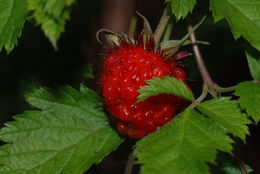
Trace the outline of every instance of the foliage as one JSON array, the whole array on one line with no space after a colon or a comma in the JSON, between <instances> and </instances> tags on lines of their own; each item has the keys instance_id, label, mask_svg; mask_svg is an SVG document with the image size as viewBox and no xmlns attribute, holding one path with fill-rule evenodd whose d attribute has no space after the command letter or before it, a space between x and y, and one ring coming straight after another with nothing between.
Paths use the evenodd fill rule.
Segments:
<instances>
[{"instance_id":1,"label":"foliage","mask_svg":"<svg viewBox=\"0 0 260 174\"><path fill-rule=\"evenodd\" d=\"M223 18L225 18L229 23L235 38L239 38L241 36L245 37L255 48L260 49L260 19L259 21L260 15L259 13L260 9L260 5L258 0L244 0L243 2L236 0L221 0L223 1L215 0L210 0L210 8L212 11L216 22ZM196 3L196 0L164 0L170 3L172 12L176 17L177 20L185 17L188 13L192 11Z\"/></svg>"},{"instance_id":2,"label":"foliage","mask_svg":"<svg viewBox=\"0 0 260 174\"><path fill-rule=\"evenodd\" d=\"M235 87L234 96L226 94L230 97L220 97L222 93L218 85L214 86L218 95L205 101L206 96L203 91L202 95L196 99L185 83L169 76L147 80L147 84L139 90L138 103L146 98L160 94L171 94L188 100L193 103L168 124L138 141L134 150L134 154L137 158L137 163L141 165L141 174L169 174L173 173L184 174L203 174L214 173L238 174L242 173L232 157L233 144L235 144L237 139L245 141L246 137L249 133L248 126L251 122L249 116L258 124L260 117L260 56L259 51L246 51L246 56L253 81L241 82ZM31 111L27 111L14 117L14 121L5 124L5 127L0 130L0 140L7 144L0 146L0 173L6 174L11 173L32 174L36 173L43 174L80 174L88 170L92 164L97 164L107 155L119 146L124 141L109 123L109 118L103 109L99 96L94 91L82 86L79 90L66 86L57 91L41 88L27 95L26 99L35 109ZM56 49L58 40L64 30L66 22L70 16L75 0L0 0L0 51L4 48L8 53L12 51L22 33L26 19L41 27L44 33ZM260 5L259 0L210 0L210 9L216 22L223 19L227 21L235 38L244 37L255 49L260 50ZM171 12L177 20L184 19L196 6L196 0L165 0L171 8ZM86 65L85 77L94 78L91 64ZM177 41L169 40L161 44L161 47L169 47ZM191 41L183 41L183 45L190 45ZM208 44L203 41L197 41L197 43ZM234 90L226 90L230 93Z\"/></svg>"},{"instance_id":3,"label":"foliage","mask_svg":"<svg viewBox=\"0 0 260 174\"><path fill-rule=\"evenodd\" d=\"M176 17L177 21L178 20L185 17L190 11L191 13L196 3L196 0L166 0L164 1L169 2L173 13Z\"/></svg>"},{"instance_id":4,"label":"foliage","mask_svg":"<svg viewBox=\"0 0 260 174\"><path fill-rule=\"evenodd\" d=\"M250 51L246 51L246 55L248 63L250 70L251 76L252 76L254 80L260 80L260 52L258 52L254 50L248 50Z\"/></svg>"},{"instance_id":5,"label":"foliage","mask_svg":"<svg viewBox=\"0 0 260 174\"><path fill-rule=\"evenodd\" d=\"M41 27L45 34L50 40L54 47L57 48L57 41L61 34L64 30L66 20L68 20L70 15L70 11L71 11L70 7L74 2L76 0L48 0L44 1L34 0L28 0L28 9L34 11L33 15L38 25L41 25Z\"/></svg>"},{"instance_id":6,"label":"foliage","mask_svg":"<svg viewBox=\"0 0 260 174\"><path fill-rule=\"evenodd\" d=\"M248 128L246 124L249 124L250 122L246 116L246 115L242 114L238 107L237 102L235 101L230 101L230 97L224 97L216 99L215 99L204 102L198 105L199 110L204 113L212 119L216 121L218 124L223 126L227 131L231 133L235 136L237 136L244 140L245 140L245 135L249 133Z\"/></svg>"},{"instance_id":7,"label":"foliage","mask_svg":"<svg viewBox=\"0 0 260 174\"><path fill-rule=\"evenodd\" d=\"M109 126L108 119L101 107L100 99L92 90L82 86L80 92L70 87L65 87L59 91L50 91L46 89L40 89L31 94L27 98L28 102L40 110L28 111L15 117L15 121L6 124L6 127L2 128L0 132L0 139L8 144L1 147L0 152L0 162L3 166L0 166L0 173L20 173L33 174L37 173L45 174L50 173L54 174L57 173L79 174L84 172L94 163L100 162L105 156L116 148L122 141L114 130Z\"/></svg>"},{"instance_id":8,"label":"foliage","mask_svg":"<svg viewBox=\"0 0 260 174\"><path fill-rule=\"evenodd\" d=\"M176 170L179 174L208 173L208 168L205 162L214 162L216 150L219 150L230 153L232 148L231 146L232 140L224 133L230 133L243 139L245 139L246 134L248 134L247 124L251 122L241 113L235 101L230 101L230 98L222 97L224 98L214 99L210 100L197 105L198 109L202 112L202 115L188 108L169 124L158 131L139 141L135 152L138 158L138 163L142 164L141 170L143 174L161 173L165 174L169 174ZM203 115L205 115L210 118L205 118Z\"/></svg>"},{"instance_id":9,"label":"foliage","mask_svg":"<svg viewBox=\"0 0 260 174\"><path fill-rule=\"evenodd\" d=\"M193 101L194 99L194 97L192 93L183 82L174 78L169 76L166 76L162 78L155 77L152 79L146 81L148 85L145 86L138 90L141 94L138 97L138 101L142 101L148 97L160 94L170 94Z\"/></svg>"},{"instance_id":10,"label":"foliage","mask_svg":"<svg viewBox=\"0 0 260 174\"><path fill-rule=\"evenodd\" d=\"M13 49L17 42L17 38L20 37L24 23L25 23L26 15L26 8L27 8L26 4L26 0L0 0L0 5L1 3L0 10L0 52L3 46L9 52Z\"/></svg>"},{"instance_id":11,"label":"foliage","mask_svg":"<svg viewBox=\"0 0 260 174\"><path fill-rule=\"evenodd\" d=\"M0 8L0 52L4 46L8 53L13 49L17 42L17 38L21 36L22 31L28 12L33 12L33 16L35 20L37 25L41 25L41 27L45 34L50 40L54 47L57 48L57 41L61 34L64 30L66 20L68 20L70 15L71 7L75 0L49 0L45 1L37 0L0 0L1 7ZM29 19L32 21L30 17Z\"/></svg>"},{"instance_id":12,"label":"foliage","mask_svg":"<svg viewBox=\"0 0 260 174\"><path fill-rule=\"evenodd\" d=\"M138 163L142 164L141 170L142 174L155 174L159 173L164 174L170 174L174 171L179 174L194 174L198 173L203 174L208 174L208 168L205 162L213 162L216 155L216 151L219 150L227 152L231 152L232 146L231 147L232 140L226 135L224 130L214 122L204 117L191 109L186 109L186 110L165 127L138 142L135 152L138 158Z\"/></svg>"},{"instance_id":13,"label":"foliage","mask_svg":"<svg viewBox=\"0 0 260 174\"><path fill-rule=\"evenodd\" d=\"M241 1L235 0L211 0L211 8L216 22L224 17L228 22L229 23L235 38L239 38L241 36L245 37L252 45L258 49L260 49L260 12L259 14L260 9L260 5L259 0L245 0Z\"/></svg>"},{"instance_id":14,"label":"foliage","mask_svg":"<svg viewBox=\"0 0 260 174\"><path fill-rule=\"evenodd\" d=\"M245 109L249 116L253 116L252 117L257 123L260 119L260 85L259 83L249 82L242 82L244 83L240 83L236 90L235 95L236 95L240 97L239 100L238 100L242 108Z\"/></svg>"}]
</instances>

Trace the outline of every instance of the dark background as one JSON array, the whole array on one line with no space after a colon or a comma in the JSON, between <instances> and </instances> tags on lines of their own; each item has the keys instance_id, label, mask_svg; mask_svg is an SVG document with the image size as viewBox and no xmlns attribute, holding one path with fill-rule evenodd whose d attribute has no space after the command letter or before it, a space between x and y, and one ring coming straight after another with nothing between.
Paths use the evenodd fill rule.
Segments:
<instances>
[{"instance_id":1,"label":"dark background","mask_svg":"<svg viewBox=\"0 0 260 174\"><path fill-rule=\"evenodd\" d=\"M140 0L134 3L134 0L78 0L72 12L71 19L67 24L65 32L60 39L58 43L59 50L55 51L48 40L44 35L40 28L29 22L26 23L21 37L16 48L8 55L3 50L0 54L0 123L3 127L3 123L11 120L13 115L20 113L31 107L24 101L24 95L36 87L43 86L54 88L64 85L71 85L77 88L82 81L88 86L98 91L98 86L95 79L85 79L86 67L89 62L93 64L94 72L97 78L101 71L101 67L102 57L97 54L103 51L95 40L95 32L103 26L114 30L126 32L129 21L129 15L133 14L133 10L136 9L144 15L155 29L165 6L163 0ZM198 39L207 41L211 43L210 45L201 45L200 48L207 67L214 81L221 86L225 87L235 85L239 82L251 79L243 49L249 46L245 40L241 39L235 40L227 23L223 20L217 23L214 23L212 16L208 9L209 4L205 1L199 0L197 6L190 17L192 23L195 24L207 13L207 18L203 25L197 30L196 34ZM134 141L128 139L118 150L107 157L100 165L92 167L88 173L91 174L110 174L123 173L128 154ZM260 174L259 163L258 158L260 154L257 150L260 146L260 128L253 125L250 128L251 135L247 137L247 144L242 146L242 156L248 165L255 169L255 174ZM189 82L196 96L200 95L202 82L198 69L193 57L191 56L184 61L185 67L188 74ZM172 38L179 39L187 33L186 27L188 21L182 20L174 24ZM138 18L138 28L140 32L142 25L142 20ZM192 52L189 46L182 49ZM115 19L115 16L123 16L119 19ZM118 10L117 13L112 13Z\"/></svg>"}]
</instances>

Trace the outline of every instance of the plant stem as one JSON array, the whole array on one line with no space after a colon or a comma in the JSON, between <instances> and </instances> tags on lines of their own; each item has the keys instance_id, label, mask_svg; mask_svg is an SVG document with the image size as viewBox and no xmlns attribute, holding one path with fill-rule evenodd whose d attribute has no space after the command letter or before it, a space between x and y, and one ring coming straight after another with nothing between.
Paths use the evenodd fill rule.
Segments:
<instances>
[{"instance_id":1,"label":"plant stem","mask_svg":"<svg viewBox=\"0 0 260 174\"><path fill-rule=\"evenodd\" d=\"M238 149L235 149L235 156L239 165L242 172L242 174L249 174L247 171L245 162L244 162Z\"/></svg>"},{"instance_id":2,"label":"plant stem","mask_svg":"<svg viewBox=\"0 0 260 174\"><path fill-rule=\"evenodd\" d=\"M132 151L129 155L128 159L124 173L125 174L131 174L132 172L132 168L134 164L135 159L135 155L134 157L133 153Z\"/></svg>"},{"instance_id":3,"label":"plant stem","mask_svg":"<svg viewBox=\"0 0 260 174\"><path fill-rule=\"evenodd\" d=\"M242 174L248 174L245 164L243 160L239 160L238 163L239 161L239 165L242 172Z\"/></svg>"},{"instance_id":4,"label":"plant stem","mask_svg":"<svg viewBox=\"0 0 260 174\"><path fill-rule=\"evenodd\" d=\"M158 44L166 27L169 20L170 19L169 6L167 5L163 13L163 16L162 16L158 25L154 34L154 39L156 44Z\"/></svg>"},{"instance_id":5,"label":"plant stem","mask_svg":"<svg viewBox=\"0 0 260 174\"><path fill-rule=\"evenodd\" d=\"M207 70L204 62L201 55L199 48L197 44L197 41L194 32L192 32L190 36L190 38L192 45L193 50L195 57L197 63L201 74L203 79L204 84L205 84L209 91L214 97L217 96L217 92L215 88L215 84L211 78ZM190 32L194 29L193 28L190 24L188 27L189 32Z\"/></svg>"},{"instance_id":6,"label":"plant stem","mask_svg":"<svg viewBox=\"0 0 260 174\"><path fill-rule=\"evenodd\" d=\"M231 92L235 90L237 90L235 89L239 86L237 85L235 86L227 87L223 88L225 87L216 86L216 88L215 88L218 92L223 93L227 92Z\"/></svg>"},{"instance_id":7,"label":"plant stem","mask_svg":"<svg viewBox=\"0 0 260 174\"><path fill-rule=\"evenodd\" d=\"M192 108L193 108L198 104L204 100L207 96L208 92L207 87L206 85L203 85L203 89L201 95L189 106Z\"/></svg>"},{"instance_id":8,"label":"plant stem","mask_svg":"<svg viewBox=\"0 0 260 174\"><path fill-rule=\"evenodd\" d=\"M136 15L133 15L131 19L129 30L129 35L133 37L134 36L134 32L136 31L137 22L137 18Z\"/></svg>"},{"instance_id":9,"label":"plant stem","mask_svg":"<svg viewBox=\"0 0 260 174\"><path fill-rule=\"evenodd\" d=\"M168 23L166 27L165 31L163 35L162 41L165 41L170 39L171 34L173 26L173 22L171 21L169 22Z\"/></svg>"},{"instance_id":10,"label":"plant stem","mask_svg":"<svg viewBox=\"0 0 260 174\"><path fill-rule=\"evenodd\" d=\"M194 26L192 28L188 33L188 34L185 35L180 41L173 45L173 47L177 47L184 46L186 41L187 41L193 32L195 32L198 27L203 23L206 18L206 16L205 16L198 22L200 23L198 23ZM199 43L197 40L196 43Z\"/></svg>"}]
</instances>

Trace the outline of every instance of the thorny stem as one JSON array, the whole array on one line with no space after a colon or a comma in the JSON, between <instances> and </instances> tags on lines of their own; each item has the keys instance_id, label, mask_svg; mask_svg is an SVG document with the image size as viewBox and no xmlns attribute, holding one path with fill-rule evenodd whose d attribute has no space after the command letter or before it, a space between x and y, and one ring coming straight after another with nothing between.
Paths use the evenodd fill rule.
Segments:
<instances>
[{"instance_id":1,"label":"thorny stem","mask_svg":"<svg viewBox=\"0 0 260 174\"><path fill-rule=\"evenodd\" d=\"M193 50L195 57L197 63L205 85L208 89L211 94L215 97L217 96L217 92L215 88L215 84L211 78L207 70L201 55L199 48L197 44L196 38L194 32L192 32L190 36L190 38L192 45ZM194 29L193 28L190 24L188 27L189 32L190 32Z\"/></svg>"},{"instance_id":2,"label":"thorny stem","mask_svg":"<svg viewBox=\"0 0 260 174\"><path fill-rule=\"evenodd\" d=\"M124 173L125 174L131 174L132 172L132 168L134 164L135 158L134 154L133 153L132 151L129 155L128 159Z\"/></svg>"},{"instance_id":3,"label":"thorny stem","mask_svg":"<svg viewBox=\"0 0 260 174\"><path fill-rule=\"evenodd\" d=\"M168 22L170 18L169 6L167 5L163 13L163 16L162 16L158 25L154 34L154 39L156 44L158 44L166 27Z\"/></svg>"}]
</instances>

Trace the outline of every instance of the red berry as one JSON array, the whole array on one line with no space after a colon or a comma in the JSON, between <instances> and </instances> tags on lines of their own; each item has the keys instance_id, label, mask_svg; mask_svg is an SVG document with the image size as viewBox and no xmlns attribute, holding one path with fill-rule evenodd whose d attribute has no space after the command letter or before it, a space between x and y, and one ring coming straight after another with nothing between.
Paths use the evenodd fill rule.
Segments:
<instances>
[{"instance_id":1,"label":"red berry","mask_svg":"<svg viewBox=\"0 0 260 174\"><path fill-rule=\"evenodd\" d=\"M100 82L103 92L104 103L106 104L108 110L115 119L114 119L117 125L117 129L123 134L127 134L133 138L141 138L149 133L154 131L171 120L181 109L188 101L172 95L164 94L151 97L142 102L136 103L138 94L138 90L146 84L145 80L151 79L154 77L158 77L171 76L176 78L185 82L186 74L178 65L177 59L181 59L189 54L182 52L176 54L170 59L166 60L161 51L155 50L154 42L151 38L147 43L140 42L140 36L137 36L139 40L135 40L135 43L121 36L119 45L114 45L114 49L110 49L111 51L106 57L104 63L104 70L102 76L101 74Z\"/></svg>"}]
</instances>

